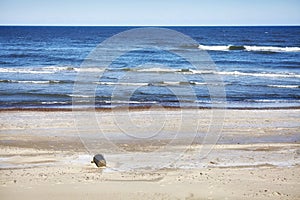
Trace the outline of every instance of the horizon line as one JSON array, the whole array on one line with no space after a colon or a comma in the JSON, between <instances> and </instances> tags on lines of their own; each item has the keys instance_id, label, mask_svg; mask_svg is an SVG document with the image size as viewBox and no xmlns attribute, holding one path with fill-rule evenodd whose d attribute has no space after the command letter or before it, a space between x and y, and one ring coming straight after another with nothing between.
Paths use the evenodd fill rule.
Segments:
<instances>
[{"instance_id":1,"label":"horizon line","mask_svg":"<svg viewBox=\"0 0 300 200\"><path fill-rule=\"evenodd\" d=\"M300 26L300 24L200 24L202 25L192 24L188 25L182 24L166 25L148 24L136 24L138 25L130 24L123 24L125 25L117 24L0 24L0 26L58 26L81 27L128 27L199 27L203 26L201 27L209 26L207 27L224 26L237 26L235 27L242 26Z\"/></svg>"}]
</instances>

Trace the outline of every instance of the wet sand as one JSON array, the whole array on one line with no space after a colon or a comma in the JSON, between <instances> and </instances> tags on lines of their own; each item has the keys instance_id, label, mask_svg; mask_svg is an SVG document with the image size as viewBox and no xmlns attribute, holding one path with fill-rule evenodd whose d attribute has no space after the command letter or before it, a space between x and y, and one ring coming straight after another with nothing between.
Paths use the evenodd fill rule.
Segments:
<instances>
[{"instance_id":1,"label":"wet sand","mask_svg":"<svg viewBox=\"0 0 300 200\"><path fill-rule=\"evenodd\" d=\"M194 116L187 119L181 124L181 111L177 109L169 109L164 111L154 110L150 114L157 119L149 118L149 110L134 109L129 112L133 123L140 126L142 131L134 138L127 135L133 129L131 125L116 120L116 115L127 118L125 110L118 110L113 113L109 110L99 110L94 114L80 114L68 111L38 111L34 110L20 111L16 110L0 112L0 193L1 199L14 199L18 198L27 199L37 198L50 199L63 199L67 198L80 199L143 199L279 199L299 199L300 173L300 109L236 110L226 110L224 118L220 115L212 117L211 110L187 110L184 116ZM222 133L208 155L203 155L202 149L211 144L203 145L204 137L212 123L219 123L222 127ZM167 116L168 120L160 130L165 131L164 135L156 135L152 138L145 138L150 129L145 128L152 119L162 121ZM107 161L108 167L102 170L90 162L95 152L103 153ZM195 123L198 123L199 140L188 140L195 136ZM92 122L91 116L95 116L98 127ZM173 133L180 130L174 139Z\"/></svg>"}]
</instances>

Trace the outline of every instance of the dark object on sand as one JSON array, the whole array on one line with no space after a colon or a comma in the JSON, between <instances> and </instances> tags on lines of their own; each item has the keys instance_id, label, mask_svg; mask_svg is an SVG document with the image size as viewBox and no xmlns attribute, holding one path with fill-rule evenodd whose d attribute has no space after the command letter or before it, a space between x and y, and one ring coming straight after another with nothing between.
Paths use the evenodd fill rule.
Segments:
<instances>
[{"instance_id":1,"label":"dark object on sand","mask_svg":"<svg viewBox=\"0 0 300 200\"><path fill-rule=\"evenodd\" d=\"M105 167L106 165L106 161L103 156L102 154L98 154L94 156L93 159L92 163L95 163L97 167Z\"/></svg>"}]
</instances>

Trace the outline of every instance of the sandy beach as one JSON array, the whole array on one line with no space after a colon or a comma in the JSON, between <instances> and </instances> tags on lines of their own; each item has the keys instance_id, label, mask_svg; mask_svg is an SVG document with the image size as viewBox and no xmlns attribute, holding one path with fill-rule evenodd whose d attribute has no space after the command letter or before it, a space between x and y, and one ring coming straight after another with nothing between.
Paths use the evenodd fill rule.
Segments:
<instances>
[{"instance_id":1,"label":"sandy beach","mask_svg":"<svg viewBox=\"0 0 300 200\"><path fill-rule=\"evenodd\" d=\"M112 112L108 110L100 110L87 116L94 116L98 123L98 127L88 123L89 117L83 121L78 120L78 114L70 111L59 111L17 110L0 112L0 193L1 199L35 199L39 198L48 199L190 199L300 199L300 144L299 125L300 109L230 110L225 111L224 119L211 118L211 109L197 110L187 109L186 114L194 117L188 118L178 127L181 111L177 109L169 109L164 111L152 110L150 115L157 116L157 120L169 117L162 130L171 134L158 135L156 139L143 138L148 130L142 131L138 141L123 134L131 130L129 125L116 123L116 116L127 114L123 109ZM213 122L222 123L222 131L216 143L206 156L201 155L205 134ZM148 120L149 111L136 109L129 112L135 125L144 127ZM104 153L107 163L107 168L97 168L91 161L95 152ZM200 124L198 131L204 135L198 135L200 139L196 141L190 139L195 131L193 126L196 122ZM174 138L172 134L176 130L181 130L179 136ZM124 132L119 130L124 127L129 129ZM102 133L97 135L100 126ZM86 129L87 135L81 132Z\"/></svg>"}]
</instances>

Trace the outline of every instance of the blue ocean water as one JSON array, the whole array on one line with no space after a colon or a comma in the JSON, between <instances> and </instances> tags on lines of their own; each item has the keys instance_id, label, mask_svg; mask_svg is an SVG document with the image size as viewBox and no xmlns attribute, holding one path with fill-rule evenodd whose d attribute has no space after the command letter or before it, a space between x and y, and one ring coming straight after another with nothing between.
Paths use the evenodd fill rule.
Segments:
<instances>
[{"instance_id":1,"label":"blue ocean water","mask_svg":"<svg viewBox=\"0 0 300 200\"><path fill-rule=\"evenodd\" d=\"M300 107L300 27L289 27L279 26L277 27L166 27L180 32L189 36L198 42L200 46L186 47L183 43L182 49L199 49L207 51L217 67L217 71L203 71L191 70L185 62L179 59L174 59L169 55L159 51L148 51L132 52L116 61L113 70L107 70L99 81L90 84L97 84L95 92L95 107L108 107L129 105L139 107L159 104L165 106L178 107L178 97L171 92L172 87L182 87L189 85L196 92L197 101L188 96L184 97L185 104L180 106L192 106L196 103L198 107L211 107L211 101L207 86L198 76L202 74L212 73L220 76L224 82L227 106L231 108ZM68 108L72 106L73 88L82 63L87 56L99 43L116 34L137 27L51 27L1 26L0 31L0 108ZM145 81L140 83L140 88L132 94L130 100L114 102L111 95L117 86L121 92L126 93L128 84L118 84L118 79L124 73L129 71L135 72L140 79ZM168 74L170 76L177 74L184 74L187 78L187 82L149 82L145 77L149 72L160 75ZM172 69L166 69L155 66L138 70L134 68L142 63L140 59L147 59L160 65L172 66ZM97 65L90 69L97 74Z\"/></svg>"}]
</instances>

